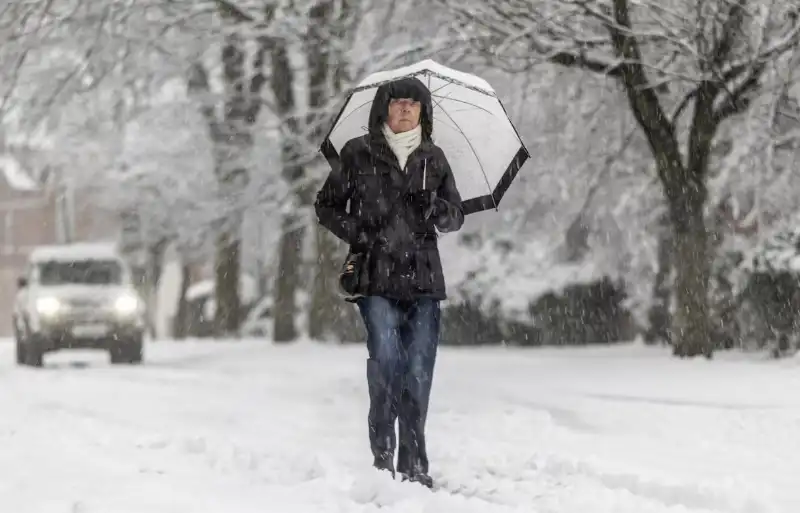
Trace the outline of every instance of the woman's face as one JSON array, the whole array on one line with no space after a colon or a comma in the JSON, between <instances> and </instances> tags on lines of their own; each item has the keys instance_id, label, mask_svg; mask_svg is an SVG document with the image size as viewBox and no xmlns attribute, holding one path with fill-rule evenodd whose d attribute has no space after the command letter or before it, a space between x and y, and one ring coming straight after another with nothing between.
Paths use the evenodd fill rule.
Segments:
<instances>
[{"instance_id":1,"label":"woman's face","mask_svg":"<svg viewBox=\"0 0 800 513\"><path fill-rule=\"evenodd\" d=\"M405 99L395 98L390 101L388 109L388 113L387 124L393 133L402 133L416 128L420 124L421 103L412 99Z\"/></svg>"}]
</instances>

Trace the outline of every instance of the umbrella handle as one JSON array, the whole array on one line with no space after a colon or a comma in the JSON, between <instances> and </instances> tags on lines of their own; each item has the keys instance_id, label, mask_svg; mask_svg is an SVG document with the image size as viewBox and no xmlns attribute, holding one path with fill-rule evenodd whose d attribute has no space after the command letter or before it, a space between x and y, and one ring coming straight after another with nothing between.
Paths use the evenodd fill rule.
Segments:
<instances>
[{"instance_id":1,"label":"umbrella handle","mask_svg":"<svg viewBox=\"0 0 800 513\"><path fill-rule=\"evenodd\" d=\"M427 169L427 160L426 158L423 162L423 190L427 189L426 188L426 179L427 173L426 175Z\"/></svg>"}]
</instances>

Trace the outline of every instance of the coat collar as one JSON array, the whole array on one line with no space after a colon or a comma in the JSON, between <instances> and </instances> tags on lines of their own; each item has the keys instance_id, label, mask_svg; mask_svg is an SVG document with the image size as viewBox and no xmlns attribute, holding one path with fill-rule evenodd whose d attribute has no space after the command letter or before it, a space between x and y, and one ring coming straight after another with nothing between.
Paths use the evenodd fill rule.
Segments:
<instances>
[{"instance_id":1,"label":"coat collar","mask_svg":"<svg viewBox=\"0 0 800 513\"><path fill-rule=\"evenodd\" d=\"M405 175L400 167L397 159L390 147L383 134L379 132L371 132L366 139L366 144L368 152L376 159L381 160L390 165L390 168ZM417 162L431 157L433 153L434 145L431 141L424 139L419 146L409 156L406 166L409 167Z\"/></svg>"}]
</instances>

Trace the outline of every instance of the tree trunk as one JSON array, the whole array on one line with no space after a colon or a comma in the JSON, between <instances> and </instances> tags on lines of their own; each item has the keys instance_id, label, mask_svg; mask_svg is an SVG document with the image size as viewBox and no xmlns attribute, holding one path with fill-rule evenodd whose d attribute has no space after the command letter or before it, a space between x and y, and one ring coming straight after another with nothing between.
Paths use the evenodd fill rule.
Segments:
<instances>
[{"instance_id":1,"label":"tree trunk","mask_svg":"<svg viewBox=\"0 0 800 513\"><path fill-rule=\"evenodd\" d=\"M710 358L713 352L713 342L709 306L709 285L711 265L709 236L705 221L704 207L707 200L706 178L710 161L712 144L718 125L714 109L714 101L718 84L705 81L698 89L687 146L687 164L681 167L681 172L676 173L677 169L662 174L675 236L676 278L676 338L674 348L674 355L691 357L702 354Z\"/></svg>"},{"instance_id":2,"label":"tree trunk","mask_svg":"<svg viewBox=\"0 0 800 513\"><path fill-rule=\"evenodd\" d=\"M232 235L226 230L219 234L216 241L215 268L215 289L216 307L214 321L215 333L217 337L237 335L239 326L240 303L239 292L240 258L240 242L238 237Z\"/></svg>"},{"instance_id":3,"label":"tree trunk","mask_svg":"<svg viewBox=\"0 0 800 513\"><path fill-rule=\"evenodd\" d=\"M163 262L168 243L168 239L162 239L147 248L147 298L148 324L147 328L153 338L157 338L156 327L156 320L155 316L159 309L158 300L158 293L160 281L163 270Z\"/></svg>"},{"instance_id":4,"label":"tree trunk","mask_svg":"<svg viewBox=\"0 0 800 513\"><path fill-rule=\"evenodd\" d=\"M353 30L352 26L355 6L352 1L343 1L338 17L334 16L333 3L323 0L316 3L309 13L311 21L306 50L310 69L308 95L311 113L306 120L314 141L320 141L324 135L332 118L324 112L326 103L341 92L343 72L348 60L343 52ZM318 224L313 232L317 259L312 264L314 269L311 285L311 303L309 308L308 323L309 336L317 340L332 336L345 340L352 340L357 334L355 312L351 304L345 302L338 296L338 271L345 256L338 241ZM331 45L328 33L331 29L340 46Z\"/></svg>"},{"instance_id":5,"label":"tree trunk","mask_svg":"<svg viewBox=\"0 0 800 513\"><path fill-rule=\"evenodd\" d=\"M708 317L708 283L709 271L707 239L703 210L707 195L705 183L711 145L718 123L713 107L719 85L715 82L702 82L695 95L694 110L685 163L677 138L677 130L673 120L666 113L642 63L642 52L632 26L629 1L616 0L612 3L615 26L610 26L611 40L619 58L624 60L619 69L619 77L624 85L632 112L637 122L642 128L655 158L659 176L668 204L675 245L676 281L676 314L673 329L675 340L674 353L679 356L711 355L710 324Z\"/></svg>"},{"instance_id":6,"label":"tree trunk","mask_svg":"<svg viewBox=\"0 0 800 513\"><path fill-rule=\"evenodd\" d=\"M668 187L668 198L670 202L670 215L674 232L674 238L676 277L675 285L676 309L673 330L675 355L691 357L701 355L711 357L712 351L711 328L708 309L710 265L708 232L705 225L704 208L706 193L701 176L688 170L689 179L682 182L678 194L674 194L674 188Z\"/></svg>"},{"instance_id":7,"label":"tree trunk","mask_svg":"<svg viewBox=\"0 0 800 513\"><path fill-rule=\"evenodd\" d=\"M173 321L173 338L177 340L182 340L186 338L188 334L188 304L186 298L186 294L190 285L191 274L190 271L190 265L183 263L181 267L181 281L178 302L175 317Z\"/></svg>"},{"instance_id":8,"label":"tree trunk","mask_svg":"<svg viewBox=\"0 0 800 513\"><path fill-rule=\"evenodd\" d=\"M673 267L674 242L668 216L664 215L660 221L657 254L657 270L653 285L652 302L648 314L648 328L645 334L645 342L652 344L659 341L671 343L670 327L672 322L670 309L672 296L671 292L673 288L670 279L672 275Z\"/></svg>"},{"instance_id":9,"label":"tree trunk","mask_svg":"<svg viewBox=\"0 0 800 513\"><path fill-rule=\"evenodd\" d=\"M250 40L231 29L226 34L221 50L222 74L224 93L224 108L221 120L210 102L211 90L208 72L201 63L196 63L191 67L187 85L190 94L201 95L201 112L207 121L213 143L217 177L222 198L236 201L239 193L247 186L249 166L253 143L252 131L262 107L261 91L267 80L265 72L266 56L272 42L266 37L256 38L257 45L247 67L247 51ZM221 224L215 243L215 285L216 309L214 322L215 334L219 336L238 333L240 318L239 280L240 276L241 229L242 223L241 215L236 208L231 216L220 220ZM226 5L220 4L220 15L233 27L245 21Z\"/></svg>"},{"instance_id":10,"label":"tree trunk","mask_svg":"<svg viewBox=\"0 0 800 513\"><path fill-rule=\"evenodd\" d=\"M248 158L252 149L251 127L255 120L251 112L252 106L244 90L247 79L245 65L245 53L246 43L237 33L228 34L221 50L222 74L226 91L223 122L216 125L215 136L216 171L222 199L236 201L237 194L246 186ZM235 213L222 220L221 228L216 237L214 266L215 274L215 294L216 306L214 320L215 335L219 337L237 335L239 327L240 300L239 296L241 217ZM260 71L256 65L256 74Z\"/></svg>"},{"instance_id":11,"label":"tree trunk","mask_svg":"<svg viewBox=\"0 0 800 513\"><path fill-rule=\"evenodd\" d=\"M675 233L675 254L677 258L676 293L677 304L675 324L676 338L674 345L674 354L678 356L696 356L702 354L708 357L712 355L711 342L711 333L708 308L708 295L709 267L706 246L708 237L704 226L688 231Z\"/></svg>"},{"instance_id":12,"label":"tree trunk","mask_svg":"<svg viewBox=\"0 0 800 513\"><path fill-rule=\"evenodd\" d=\"M297 214L287 214L283 220L279 251L278 267L274 295L274 342L279 343L293 342L298 336L296 325L297 314L296 295L300 279L300 269L305 228L298 221Z\"/></svg>"},{"instance_id":13,"label":"tree trunk","mask_svg":"<svg viewBox=\"0 0 800 513\"><path fill-rule=\"evenodd\" d=\"M284 216L279 247L278 267L274 290L274 340L278 343L291 342L297 338L296 320L298 316L298 308L296 304L297 290L301 281L301 261L305 229L299 209L309 205L303 193L306 170L298 162L301 152L299 145L303 136L302 132L305 125L296 117L295 74L291 66L287 44L281 40L273 40L270 49L272 70L270 83L278 113L285 127L281 149L282 174L294 196L294 210Z\"/></svg>"},{"instance_id":14,"label":"tree trunk","mask_svg":"<svg viewBox=\"0 0 800 513\"><path fill-rule=\"evenodd\" d=\"M317 226L314 232L317 258L315 264L315 270L312 283L312 293L309 314L309 338L320 340L331 334L336 322L336 303L330 299L336 295L336 285L338 265L334 257L337 252L336 242L326 233L324 228Z\"/></svg>"}]
</instances>

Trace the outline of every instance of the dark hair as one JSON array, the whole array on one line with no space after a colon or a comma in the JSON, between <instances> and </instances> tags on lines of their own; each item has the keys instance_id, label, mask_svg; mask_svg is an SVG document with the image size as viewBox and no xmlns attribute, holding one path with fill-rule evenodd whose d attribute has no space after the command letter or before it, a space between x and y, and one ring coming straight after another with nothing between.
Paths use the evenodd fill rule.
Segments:
<instances>
[{"instance_id":1,"label":"dark hair","mask_svg":"<svg viewBox=\"0 0 800 513\"><path fill-rule=\"evenodd\" d=\"M433 128L433 118L431 93L425 85L416 77L406 77L381 85L376 92L370 112L369 125L370 132L379 134L388 116L388 109L391 99L411 99L421 103L420 122L422 129L423 140L431 140Z\"/></svg>"}]
</instances>

